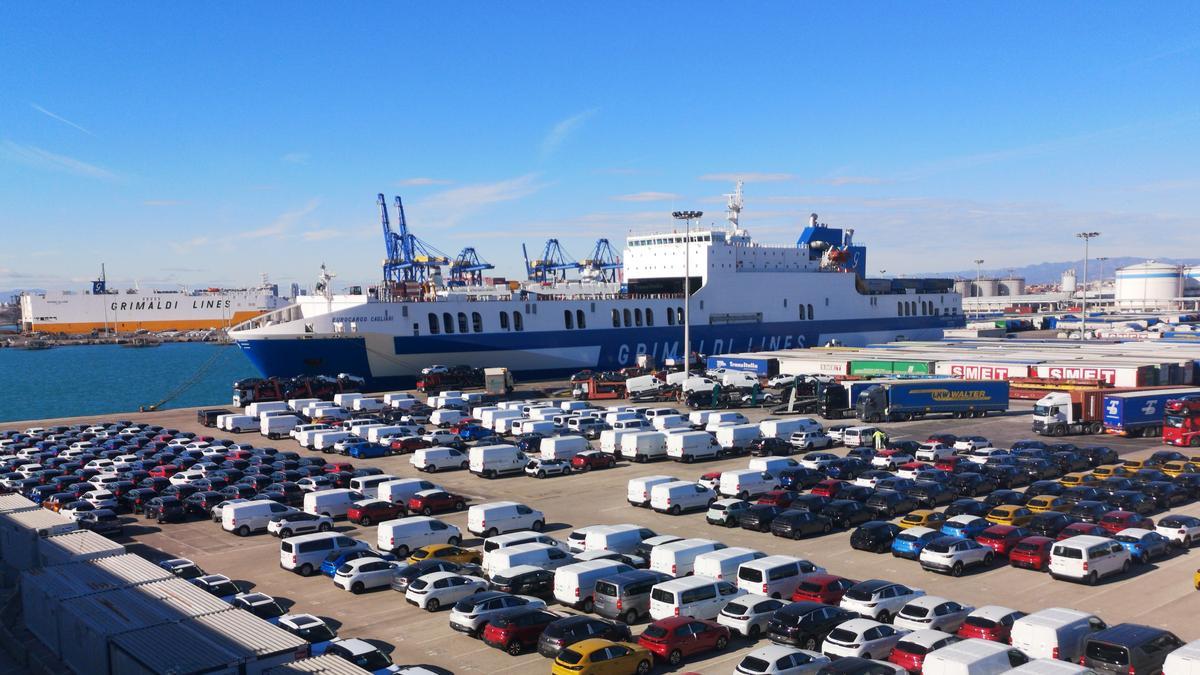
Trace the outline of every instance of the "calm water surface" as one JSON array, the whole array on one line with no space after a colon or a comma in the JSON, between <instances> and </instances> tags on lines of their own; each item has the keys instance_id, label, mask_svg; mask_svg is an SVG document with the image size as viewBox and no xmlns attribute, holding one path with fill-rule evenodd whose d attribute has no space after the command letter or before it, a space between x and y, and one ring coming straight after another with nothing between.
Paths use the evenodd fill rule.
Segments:
<instances>
[{"instance_id":1,"label":"calm water surface","mask_svg":"<svg viewBox=\"0 0 1200 675\"><path fill-rule=\"evenodd\" d=\"M44 350L0 349L0 422L135 411L140 407L158 403L203 369L198 380L161 407L168 408L208 405L230 405L233 380L257 375L254 368L237 347L198 343L174 343L151 348L128 348L115 345L67 346Z\"/></svg>"}]
</instances>

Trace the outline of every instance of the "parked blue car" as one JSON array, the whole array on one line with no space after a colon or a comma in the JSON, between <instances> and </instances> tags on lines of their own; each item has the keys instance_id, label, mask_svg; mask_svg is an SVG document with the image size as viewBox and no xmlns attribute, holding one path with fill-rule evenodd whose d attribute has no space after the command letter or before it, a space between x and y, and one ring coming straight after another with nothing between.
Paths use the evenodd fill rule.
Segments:
<instances>
[{"instance_id":1,"label":"parked blue car","mask_svg":"<svg viewBox=\"0 0 1200 675\"><path fill-rule=\"evenodd\" d=\"M940 532L931 528L921 527L913 527L899 532L893 540L891 548L893 556L915 560L919 559L920 553L929 542L944 535Z\"/></svg>"},{"instance_id":2,"label":"parked blue car","mask_svg":"<svg viewBox=\"0 0 1200 675\"><path fill-rule=\"evenodd\" d=\"M347 455L355 459L368 459L381 458L390 455L392 452L390 447L375 443L364 442L350 445L347 450Z\"/></svg>"},{"instance_id":3,"label":"parked blue car","mask_svg":"<svg viewBox=\"0 0 1200 675\"><path fill-rule=\"evenodd\" d=\"M1170 551L1171 540L1156 532L1138 528L1127 528L1112 537L1127 550L1134 561L1141 564L1145 564L1156 558L1163 558L1169 555Z\"/></svg>"},{"instance_id":4,"label":"parked blue car","mask_svg":"<svg viewBox=\"0 0 1200 675\"><path fill-rule=\"evenodd\" d=\"M946 535L960 537L968 539L973 539L992 525L982 517L974 516L954 516L944 523L941 528L941 532Z\"/></svg>"},{"instance_id":5,"label":"parked blue car","mask_svg":"<svg viewBox=\"0 0 1200 675\"><path fill-rule=\"evenodd\" d=\"M389 561L397 561L396 556L390 553L385 553L368 549L362 550L354 550L328 555L321 564L320 570L323 575L332 578L341 566L353 560L366 557L374 557Z\"/></svg>"}]
</instances>

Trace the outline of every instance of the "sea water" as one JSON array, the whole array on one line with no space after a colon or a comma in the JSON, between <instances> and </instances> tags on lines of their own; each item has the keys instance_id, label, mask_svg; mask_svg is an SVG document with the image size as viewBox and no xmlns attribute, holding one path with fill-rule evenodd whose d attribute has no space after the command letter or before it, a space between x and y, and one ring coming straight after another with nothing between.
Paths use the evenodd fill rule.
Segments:
<instances>
[{"instance_id":1,"label":"sea water","mask_svg":"<svg viewBox=\"0 0 1200 675\"><path fill-rule=\"evenodd\" d=\"M0 422L138 411L140 407L154 405L169 397L161 409L207 405L228 406L232 395L232 382L258 374L237 346L206 343L164 343L157 347L133 348L111 345L63 346L42 350L0 349ZM176 391L198 374L197 380L183 390Z\"/></svg>"}]
</instances>

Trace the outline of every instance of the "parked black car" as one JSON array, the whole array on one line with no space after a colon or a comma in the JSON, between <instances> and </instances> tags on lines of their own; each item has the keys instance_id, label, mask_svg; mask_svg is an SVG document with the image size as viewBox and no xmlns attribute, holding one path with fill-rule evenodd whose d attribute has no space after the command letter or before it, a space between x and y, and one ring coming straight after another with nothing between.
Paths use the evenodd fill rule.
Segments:
<instances>
[{"instance_id":1,"label":"parked black car","mask_svg":"<svg viewBox=\"0 0 1200 675\"><path fill-rule=\"evenodd\" d=\"M842 488L837 494L837 498L840 499L855 501L864 504L874 494L875 490L870 487L852 484L846 484Z\"/></svg>"},{"instance_id":2,"label":"parked black car","mask_svg":"<svg viewBox=\"0 0 1200 675\"><path fill-rule=\"evenodd\" d=\"M173 522L183 522L187 516L183 503L180 499L170 496L159 496L152 499L143 506L143 513L147 519L155 519L158 523Z\"/></svg>"},{"instance_id":3,"label":"parked black car","mask_svg":"<svg viewBox=\"0 0 1200 675\"><path fill-rule=\"evenodd\" d=\"M1047 511L1035 515L1027 525L1027 529L1034 535L1056 538L1065 527L1076 522L1080 522L1078 518L1061 512Z\"/></svg>"},{"instance_id":4,"label":"parked black car","mask_svg":"<svg viewBox=\"0 0 1200 675\"><path fill-rule=\"evenodd\" d=\"M1164 509L1191 501L1186 489L1174 482L1162 481L1151 481L1142 486L1142 492L1155 500L1157 508Z\"/></svg>"},{"instance_id":5,"label":"parked black car","mask_svg":"<svg viewBox=\"0 0 1200 675\"><path fill-rule=\"evenodd\" d=\"M788 508L799 510L806 510L814 513L818 512L831 502L831 498L822 495L806 494L802 494L793 499Z\"/></svg>"},{"instance_id":6,"label":"parked black car","mask_svg":"<svg viewBox=\"0 0 1200 675\"><path fill-rule=\"evenodd\" d=\"M98 509L80 514L76 521L80 527L110 538L120 536L123 532L123 524L116 512L110 509Z\"/></svg>"},{"instance_id":7,"label":"parked black car","mask_svg":"<svg viewBox=\"0 0 1200 675\"><path fill-rule=\"evenodd\" d=\"M744 529L762 532L770 531L772 521L786 509L775 505L753 504L743 512L739 519L739 526Z\"/></svg>"},{"instance_id":8,"label":"parked black car","mask_svg":"<svg viewBox=\"0 0 1200 675\"><path fill-rule=\"evenodd\" d=\"M749 454L756 457L771 456L787 456L792 455L795 449L785 440L775 437L766 437L752 440L749 446Z\"/></svg>"},{"instance_id":9,"label":"parked black car","mask_svg":"<svg viewBox=\"0 0 1200 675\"><path fill-rule=\"evenodd\" d=\"M1134 512L1143 515L1149 515L1158 509L1155 497L1136 491L1129 490L1114 492L1106 501L1111 510L1121 510Z\"/></svg>"},{"instance_id":10,"label":"parked black car","mask_svg":"<svg viewBox=\"0 0 1200 675\"><path fill-rule=\"evenodd\" d=\"M779 480L781 487L785 489L799 490L810 489L819 482L826 479L826 475L818 471L804 467L789 467L776 472L776 476Z\"/></svg>"},{"instance_id":11,"label":"parked black car","mask_svg":"<svg viewBox=\"0 0 1200 675\"><path fill-rule=\"evenodd\" d=\"M966 498L961 498L950 503L944 511L947 518L959 515L969 515L981 517L985 517L988 512L991 508L982 501L976 499Z\"/></svg>"},{"instance_id":12,"label":"parked black car","mask_svg":"<svg viewBox=\"0 0 1200 675\"><path fill-rule=\"evenodd\" d=\"M546 657L554 658L566 648L582 640L592 638L601 638L616 642L628 642L632 640L631 632L628 626L623 623L586 615L576 615L561 618L548 625L542 633L538 641L538 653Z\"/></svg>"},{"instance_id":13,"label":"parked black car","mask_svg":"<svg viewBox=\"0 0 1200 675\"><path fill-rule=\"evenodd\" d=\"M848 528L869 521L874 515L860 502L847 499L835 499L820 510L820 514L829 520L833 526L840 528Z\"/></svg>"},{"instance_id":14,"label":"parked black car","mask_svg":"<svg viewBox=\"0 0 1200 675\"><path fill-rule=\"evenodd\" d=\"M802 601L791 603L777 610L768 622L767 637L773 642L794 646L813 651L817 651L829 632L842 623L858 617L857 615L841 608L810 601Z\"/></svg>"},{"instance_id":15,"label":"parked black car","mask_svg":"<svg viewBox=\"0 0 1200 675\"><path fill-rule=\"evenodd\" d=\"M1106 499L1120 491L1135 490L1138 488L1132 479L1121 477L1111 477L1103 480L1096 486L1103 494Z\"/></svg>"},{"instance_id":16,"label":"parked black car","mask_svg":"<svg viewBox=\"0 0 1200 675\"><path fill-rule=\"evenodd\" d=\"M1009 489L1023 485L1029 481L1029 479L1025 472L1017 465L999 464L992 464L985 466L984 471L985 475L995 481L998 487L1005 489Z\"/></svg>"},{"instance_id":17,"label":"parked black car","mask_svg":"<svg viewBox=\"0 0 1200 675\"><path fill-rule=\"evenodd\" d=\"M1071 516L1083 522L1096 524L1104 514L1115 509L1105 502L1096 500L1085 500L1076 503L1068 513Z\"/></svg>"},{"instance_id":18,"label":"parked black car","mask_svg":"<svg viewBox=\"0 0 1200 675\"><path fill-rule=\"evenodd\" d=\"M1077 452L1061 451L1052 453L1050 461L1056 465L1060 470L1064 474L1089 470L1092 466L1089 458Z\"/></svg>"},{"instance_id":19,"label":"parked black car","mask_svg":"<svg viewBox=\"0 0 1200 675\"><path fill-rule=\"evenodd\" d=\"M953 502L958 496L958 492L948 485L930 481L921 481L907 491L908 496L912 498L920 508L932 508Z\"/></svg>"},{"instance_id":20,"label":"parked black car","mask_svg":"<svg viewBox=\"0 0 1200 675\"><path fill-rule=\"evenodd\" d=\"M1143 625L1124 623L1091 634L1086 640L1080 664L1099 672L1114 673L1126 673L1130 675L1150 675L1161 672L1167 655L1185 643L1172 633L1162 629Z\"/></svg>"},{"instance_id":21,"label":"parked black car","mask_svg":"<svg viewBox=\"0 0 1200 675\"><path fill-rule=\"evenodd\" d=\"M1037 480L1032 483L1026 488L1025 492L1030 498L1043 495L1056 496L1061 496L1066 491L1066 487L1056 480Z\"/></svg>"},{"instance_id":22,"label":"parked black car","mask_svg":"<svg viewBox=\"0 0 1200 675\"><path fill-rule=\"evenodd\" d=\"M863 523L851 534L850 541L852 548L878 553L889 552L892 541L900 529L898 525L886 521L874 520Z\"/></svg>"},{"instance_id":23,"label":"parked black car","mask_svg":"<svg viewBox=\"0 0 1200 675\"><path fill-rule=\"evenodd\" d=\"M917 503L906 494L892 490L878 490L865 503L866 508L870 510L878 517L885 517L890 518L917 509Z\"/></svg>"},{"instance_id":24,"label":"parked black car","mask_svg":"<svg viewBox=\"0 0 1200 675\"><path fill-rule=\"evenodd\" d=\"M1022 506L1026 504L1030 497L1024 493L1009 489L1000 489L992 492L985 497L983 501L987 505L992 508L1002 505L1007 505Z\"/></svg>"},{"instance_id":25,"label":"parked black car","mask_svg":"<svg viewBox=\"0 0 1200 675\"><path fill-rule=\"evenodd\" d=\"M812 534L822 534L830 532L833 526L831 520L823 515L805 510L789 509L775 517L771 523L770 530L774 535L793 539Z\"/></svg>"},{"instance_id":26,"label":"parked black car","mask_svg":"<svg viewBox=\"0 0 1200 675\"><path fill-rule=\"evenodd\" d=\"M1069 502L1073 503L1077 503L1081 501L1098 501L1103 500L1106 496L1104 492L1097 487L1089 486L1076 486L1067 488L1060 496Z\"/></svg>"},{"instance_id":27,"label":"parked black car","mask_svg":"<svg viewBox=\"0 0 1200 675\"><path fill-rule=\"evenodd\" d=\"M825 466L825 474L828 478L832 478L844 480L852 480L856 478L865 471L869 470L870 466L866 461L856 457L842 457Z\"/></svg>"},{"instance_id":28,"label":"parked black car","mask_svg":"<svg viewBox=\"0 0 1200 675\"><path fill-rule=\"evenodd\" d=\"M1119 462L1119 456L1117 452L1111 448L1104 446L1087 446L1078 448L1078 452L1088 458L1092 467L1095 467L1107 464L1114 464Z\"/></svg>"},{"instance_id":29,"label":"parked black car","mask_svg":"<svg viewBox=\"0 0 1200 675\"><path fill-rule=\"evenodd\" d=\"M998 487L994 479L977 472L961 472L952 477L949 483L951 488L957 490L958 494L962 496L972 497L990 493Z\"/></svg>"},{"instance_id":30,"label":"parked black car","mask_svg":"<svg viewBox=\"0 0 1200 675\"><path fill-rule=\"evenodd\" d=\"M1063 474L1058 467L1045 459L1033 458L1024 458L1019 461L1017 466L1024 473L1028 480L1038 482L1052 482L1047 479L1054 479L1059 477Z\"/></svg>"}]
</instances>

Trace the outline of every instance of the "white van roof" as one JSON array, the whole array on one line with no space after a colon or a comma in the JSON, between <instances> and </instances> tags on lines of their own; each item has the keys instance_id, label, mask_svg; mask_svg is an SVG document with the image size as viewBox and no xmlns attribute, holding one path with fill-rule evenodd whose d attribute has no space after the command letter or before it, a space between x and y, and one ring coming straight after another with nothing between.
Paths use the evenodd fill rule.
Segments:
<instances>
[{"instance_id":1,"label":"white van roof","mask_svg":"<svg viewBox=\"0 0 1200 675\"><path fill-rule=\"evenodd\" d=\"M711 585L717 583L717 580L711 577L696 575L668 580L654 586L658 589L672 592L688 590L694 588Z\"/></svg>"},{"instance_id":2,"label":"white van roof","mask_svg":"<svg viewBox=\"0 0 1200 675\"><path fill-rule=\"evenodd\" d=\"M1093 614L1073 609L1056 607L1043 609L1029 614L1021 618L1019 622L1026 625L1049 626L1054 627L1079 620L1086 620L1092 618Z\"/></svg>"},{"instance_id":3,"label":"white van roof","mask_svg":"<svg viewBox=\"0 0 1200 675\"><path fill-rule=\"evenodd\" d=\"M662 544L654 549L656 551L660 550L667 551L680 551L699 546L710 545L715 545L720 543L713 540L700 538L689 538Z\"/></svg>"},{"instance_id":4,"label":"white van roof","mask_svg":"<svg viewBox=\"0 0 1200 675\"><path fill-rule=\"evenodd\" d=\"M975 638L971 638L946 646L931 653L925 658L936 657L951 661L962 662L970 662L983 657L1006 653L1015 649L1010 644Z\"/></svg>"},{"instance_id":5,"label":"white van roof","mask_svg":"<svg viewBox=\"0 0 1200 675\"><path fill-rule=\"evenodd\" d=\"M481 511L487 509L503 507L512 507L520 505L516 502L512 501L498 501L494 502L491 502L473 505L469 507L469 510Z\"/></svg>"},{"instance_id":6,"label":"white van roof","mask_svg":"<svg viewBox=\"0 0 1200 675\"><path fill-rule=\"evenodd\" d=\"M766 569L774 566L792 563L797 563L802 560L794 556L782 555L770 555L765 557L743 563L743 566L751 566L755 568L761 568Z\"/></svg>"},{"instance_id":7,"label":"white van roof","mask_svg":"<svg viewBox=\"0 0 1200 675\"><path fill-rule=\"evenodd\" d=\"M1055 543L1054 548L1062 546L1084 548L1089 548L1096 545L1109 544L1113 542L1111 538L1092 535L1077 535Z\"/></svg>"},{"instance_id":8,"label":"white van roof","mask_svg":"<svg viewBox=\"0 0 1200 675\"><path fill-rule=\"evenodd\" d=\"M760 551L746 547L728 547L730 548L721 549L705 553L698 557L698 561L702 558L709 561L714 560L720 561L747 555L755 555L761 553Z\"/></svg>"}]
</instances>

